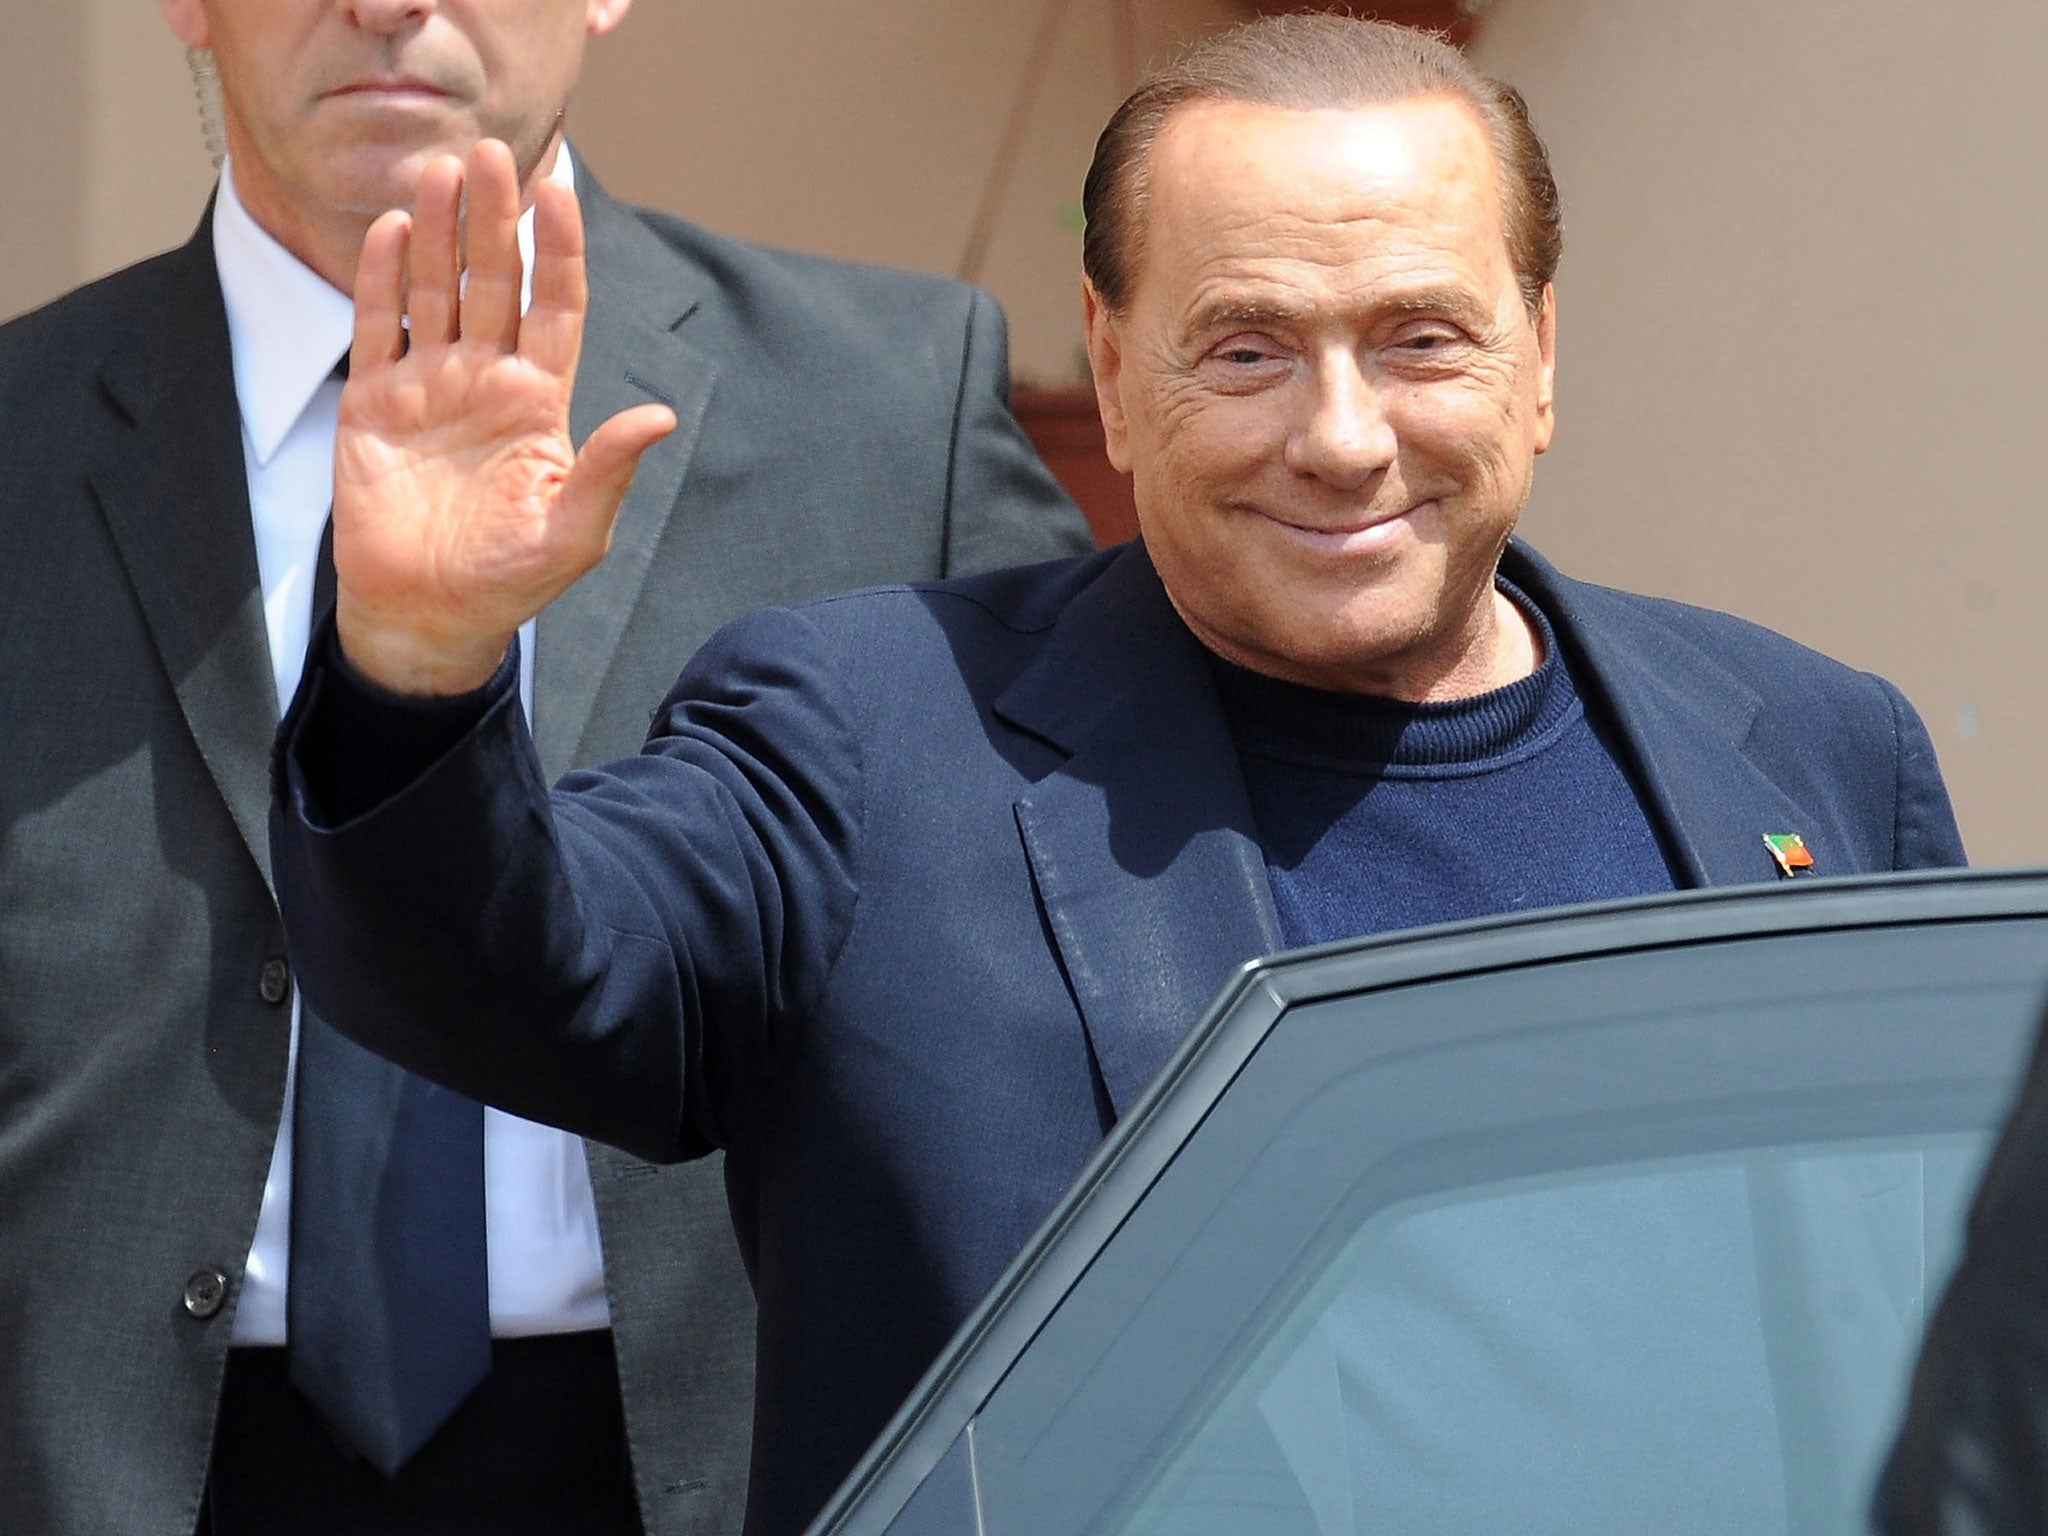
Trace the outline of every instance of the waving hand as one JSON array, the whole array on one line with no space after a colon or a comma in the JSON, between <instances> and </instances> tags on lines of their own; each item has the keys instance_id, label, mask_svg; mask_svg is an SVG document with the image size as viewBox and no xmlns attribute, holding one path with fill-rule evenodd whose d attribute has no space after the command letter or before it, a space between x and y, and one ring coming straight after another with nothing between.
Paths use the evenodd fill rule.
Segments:
<instances>
[{"instance_id":1,"label":"waving hand","mask_svg":"<svg viewBox=\"0 0 2048 1536\"><path fill-rule=\"evenodd\" d=\"M517 628L600 560L641 453L676 425L666 406L642 405L610 418L576 452L567 423L587 301L581 220L573 192L546 179L536 189L532 299L522 317L518 185L507 147L488 139L475 147L466 167L449 156L433 161L423 174L413 213L388 212L370 228L359 264L349 382L342 395L334 480L334 537L340 642L351 663L373 681L402 694L466 692L490 678ZM462 255L466 195L467 281Z\"/></svg>"}]
</instances>

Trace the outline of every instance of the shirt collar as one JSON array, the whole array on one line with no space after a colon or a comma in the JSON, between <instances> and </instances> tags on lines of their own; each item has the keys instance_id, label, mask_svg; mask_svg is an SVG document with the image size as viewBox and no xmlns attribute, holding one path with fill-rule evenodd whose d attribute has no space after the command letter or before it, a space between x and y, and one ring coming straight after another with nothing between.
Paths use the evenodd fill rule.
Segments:
<instances>
[{"instance_id":1,"label":"shirt collar","mask_svg":"<svg viewBox=\"0 0 2048 1536\"><path fill-rule=\"evenodd\" d=\"M250 215L235 192L231 161L223 165L212 221L213 246L226 309L239 409L250 449L258 465L266 467L349 346L353 327L352 301L291 254ZM521 306L529 295L533 245L531 209L518 225L521 254L528 276ZM574 170L567 144L562 145L550 177L574 190Z\"/></svg>"}]
</instances>

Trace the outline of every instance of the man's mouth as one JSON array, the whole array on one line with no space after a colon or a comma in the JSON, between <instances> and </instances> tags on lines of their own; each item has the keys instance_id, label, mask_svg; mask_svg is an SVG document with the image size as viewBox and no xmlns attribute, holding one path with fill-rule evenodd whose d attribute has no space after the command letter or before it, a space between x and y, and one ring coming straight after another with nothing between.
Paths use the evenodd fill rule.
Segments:
<instances>
[{"instance_id":1,"label":"man's mouth","mask_svg":"<svg viewBox=\"0 0 2048 1536\"><path fill-rule=\"evenodd\" d=\"M432 81L409 75L385 77L367 77L349 82L323 93L328 98L363 97L385 99L420 98L450 99L455 93Z\"/></svg>"},{"instance_id":2,"label":"man's mouth","mask_svg":"<svg viewBox=\"0 0 2048 1536\"><path fill-rule=\"evenodd\" d=\"M1433 500L1426 500L1395 512L1382 512L1354 519L1308 520L1262 511L1258 514L1289 539L1321 552L1337 554L1364 554L1384 550L1404 536L1416 515L1437 505Z\"/></svg>"}]
</instances>

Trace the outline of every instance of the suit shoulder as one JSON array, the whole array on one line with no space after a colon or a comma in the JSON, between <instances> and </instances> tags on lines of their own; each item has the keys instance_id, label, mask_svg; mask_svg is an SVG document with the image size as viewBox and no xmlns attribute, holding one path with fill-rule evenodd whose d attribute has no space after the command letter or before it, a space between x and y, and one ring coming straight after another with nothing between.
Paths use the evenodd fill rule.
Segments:
<instances>
[{"instance_id":1,"label":"suit shoulder","mask_svg":"<svg viewBox=\"0 0 2048 1536\"><path fill-rule=\"evenodd\" d=\"M188 365L191 355L173 340L194 323L195 305L207 290L195 286L195 275L212 284L213 307L220 305L209 255L190 246L146 260L81 287L0 326L0 437L31 449L7 455L0 472L38 473L99 416L111 390L124 399L138 382Z\"/></svg>"},{"instance_id":2,"label":"suit shoulder","mask_svg":"<svg viewBox=\"0 0 2048 1536\"><path fill-rule=\"evenodd\" d=\"M946 581L864 589L792 607L758 609L729 623L691 659L657 715L682 707L742 710L800 739L830 740L849 729L866 752L889 756L936 741L972 742L1000 698L1057 644L1061 619L1113 563L1115 552L1103 553Z\"/></svg>"},{"instance_id":3,"label":"suit shoulder","mask_svg":"<svg viewBox=\"0 0 2048 1536\"><path fill-rule=\"evenodd\" d=\"M1710 659L1759 692L1783 691L1793 681L1803 688L1846 689L1861 696L1878 681L1871 675L1763 625L1720 610L1563 577L1524 549L1522 562L1503 561L1504 574L1526 587L1546 613L1564 620L1567 627L1596 629L1611 642L1629 647L1646 662L1680 668Z\"/></svg>"},{"instance_id":4,"label":"suit shoulder","mask_svg":"<svg viewBox=\"0 0 2048 1536\"><path fill-rule=\"evenodd\" d=\"M875 319L886 318L897 324L937 326L950 330L966 326L978 291L951 277L832 258L741 240L656 210L620 205L668 248L711 279L722 298L758 321L781 319L824 329L826 335L845 332L871 345Z\"/></svg>"},{"instance_id":5,"label":"suit shoulder","mask_svg":"<svg viewBox=\"0 0 2048 1536\"><path fill-rule=\"evenodd\" d=\"M1563 647L1590 667L1587 679L1623 717L1728 742L1789 801L1835 823L1848 848L1861 849L1848 867L1872 870L1957 864L1965 859L1931 739L1916 710L1895 685L1752 622L1698 606L1566 580L1518 544L1503 562L1504 574L1524 587L1550 617Z\"/></svg>"},{"instance_id":6,"label":"suit shoulder","mask_svg":"<svg viewBox=\"0 0 2048 1536\"><path fill-rule=\"evenodd\" d=\"M806 605L803 611L824 625L934 623L946 629L981 628L1024 637L1038 635L1052 628L1076 597L1093 585L1122 552L1121 546L1059 559L948 579L881 588L826 597Z\"/></svg>"},{"instance_id":7,"label":"suit shoulder","mask_svg":"<svg viewBox=\"0 0 2048 1536\"><path fill-rule=\"evenodd\" d=\"M56 367L86 371L105 353L133 336L138 316L160 312L164 306L178 301L182 290L178 267L186 252L165 252L77 288L0 325L0 381L12 386L24 373L44 377Z\"/></svg>"},{"instance_id":8,"label":"suit shoulder","mask_svg":"<svg viewBox=\"0 0 2048 1536\"><path fill-rule=\"evenodd\" d=\"M1783 657L1788 663L1846 670L1845 664L1770 627L1729 612L1664 597L1590 584L1579 584L1592 601L1610 604L1613 611L1631 613L1638 624L1660 626L1711 648L1739 654L1760 653Z\"/></svg>"},{"instance_id":9,"label":"suit shoulder","mask_svg":"<svg viewBox=\"0 0 2048 1536\"><path fill-rule=\"evenodd\" d=\"M727 623L692 660L687 672L753 671L763 662L772 670L802 666L792 659L802 655L886 690L893 680L918 677L939 664L955 670L978 670L976 659L1020 658L1032 652L1074 601L1101 577L1120 551L1112 550L940 581L872 587L824 597L797 606L756 609Z\"/></svg>"}]
</instances>

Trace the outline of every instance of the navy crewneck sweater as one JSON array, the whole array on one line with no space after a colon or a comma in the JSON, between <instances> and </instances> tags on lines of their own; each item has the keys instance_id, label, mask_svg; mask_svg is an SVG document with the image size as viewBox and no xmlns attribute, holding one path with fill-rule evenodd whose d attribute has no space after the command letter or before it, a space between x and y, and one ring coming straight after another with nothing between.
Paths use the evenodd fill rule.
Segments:
<instances>
[{"instance_id":1,"label":"navy crewneck sweater","mask_svg":"<svg viewBox=\"0 0 2048 1536\"><path fill-rule=\"evenodd\" d=\"M1324 691L1266 677L1211 656L1211 664L1244 771L1284 937L1293 946L1483 915L1672 890L1670 864L1613 752L1608 733L1591 719L1545 618L1524 595L1503 580L1500 588L1530 618L1544 658L1530 677L1473 698L1426 705Z\"/></svg>"}]
</instances>

